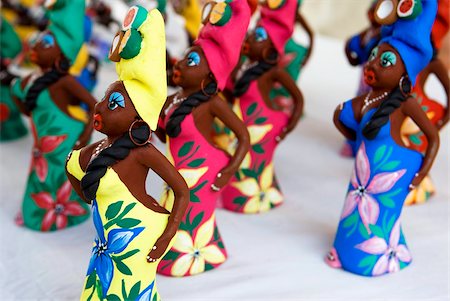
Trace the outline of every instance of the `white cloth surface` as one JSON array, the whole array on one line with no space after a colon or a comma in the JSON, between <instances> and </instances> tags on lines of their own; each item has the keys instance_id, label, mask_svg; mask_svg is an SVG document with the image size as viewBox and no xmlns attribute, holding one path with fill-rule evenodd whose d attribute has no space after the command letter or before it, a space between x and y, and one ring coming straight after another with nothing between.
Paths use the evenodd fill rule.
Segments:
<instances>
[{"instance_id":1,"label":"white cloth surface","mask_svg":"<svg viewBox=\"0 0 450 301\"><path fill-rule=\"evenodd\" d=\"M158 289L164 301L228 300L449 300L449 126L441 133L441 147L431 174L436 186L437 192L430 202L423 205L403 208L403 230L413 257L413 264L396 274L375 278L366 278L328 267L322 260L332 244L345 196L353 161L342 157L338 153L344 139L333 126L332 113L338 103L352 98L357 88L359 69L348 66L343 53L343 42L319 36L310 64L303 70L299 84L305 99L305 115L294 132L281 144L276 154L275 167L286 201L284 205L266 214L245 216L221 210L217 211L218 224L229 254L228 260L219 268L193 277L183 278L157 277ZM31 154L32 140L29 134L24 140L0 145L1 208L0 215L0 300L77 300L81 292L90 256L94 234L92 221L55 233L40 233L17 227L13 221L21 203ZM99 100L110 83L117 78L111 64L101 69L99 85L95 94ZM161 190L161 182L152 172L147 183L151 195L158 198ZM434 81L430 82L432 93L442 94ZM102 136L96 132L94 141Z\"/></svg>"}]
</instances>

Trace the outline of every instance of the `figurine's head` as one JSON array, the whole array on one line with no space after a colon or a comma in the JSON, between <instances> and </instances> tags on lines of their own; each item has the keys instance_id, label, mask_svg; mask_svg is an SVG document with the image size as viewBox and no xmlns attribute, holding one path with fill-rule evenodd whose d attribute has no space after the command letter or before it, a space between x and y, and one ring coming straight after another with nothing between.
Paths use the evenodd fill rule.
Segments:
<instances>
[{"instance_id":1,"label":"figurine's head","mask_svg":"<svg viewBox=\"0 0 450 301\"><path fill-rule=\"evenodd\" d=\"M29 54L29 57L32 62L37 65L42 69L49 69L55 66L58 68L61 61L66 59L61 50L54 36L51 32L47 30L41 33L37 36L30 42L31 50Z\"/></svg>"},{"instance_id":2,"label":"figurine's head","mask_svg":"<svg viewBox=\"0 0 450 301\"><path fill-rule=\"evenodd\" d=\"M173 68L173 77L172 77L174 84L181 87L185 89L194 88L198 88L203 89L210 83L216 81L209 67L206 57L202 48L198 46L193 46L187 50L185 55L183 59L177 61Z\"/></svg>"},{"instance_id":3,"label":"figurine's head","mask_svg":"<svg viewBox=\"0 0 450 301\"><path fill-rule=\"evenodd\" d=\"M398 86L400 80L406 73L404 64L398 52L393 47L386 43L384 43L374 48L371 53L367 62L364 67L364 82L375 89L379 88L391 90Z\"/></svg>"},{"instance_id":4,"label":"figurine's head","mask_svg":"<svg viewBox=\"0 0 450 301\"><path fill-rule=\"evenodd\" d=\"M413 86L420 71L428 65L432 57L433 51L430 38L431 30L436 15L437 7L437 0L422 0L422 10L419 15L413 19L402 18L397 20L394 24L382 27L382 38L379 45L387 43L395 49L399 54L405 66L407 74Z\"/></svg>"},{"instance_id":5,"label":"figurine's head","mask_svg":"<svg viewBox=\"0 0 450 301\"><path fill-rule=\"evenodd\" d=\"M266 29L262 26L258 25L255 29L250 32L249 33L245 41L243 46L242 53L247 56L250 60L255 61L260 61L262 60L270 62L271 61L277 61L278 53L268 34Z\"/></svg>"},{"instance_id":6,"label":"figurine's head","mask_svg":"<svg viewBox=\"0 0 450 301\"><path fill-rule=\"evenodd\" d=\"M227 0L223 2L210 1L203 8L202 16L204 25L201 30L198 37L193 44L201 48L210 70L217 82L218 87L221 91L224 88L228 78L238 62L240 55L241 46L244 40L250 19L250 9L247 0Z\"/></svg>"},{"instance_id":7,"label":"figurine's head","mask_svg":"<svg viewBox=\"0 0 450 301\"><path fill-rule=\"evenodd\" d=\"M142 119L137 112L129 95L128 94L122 81L116 81L109 86L102 100L96 104L94 112L94 129L110 137L116 137L125 133L129 130L132 123L136 120Z\"/></svg>"},{"instance_id":8,"label":"figurine's head","mask_svg":"<svg viewBox=\"0 0 450 301\"><path fill-rule=\"evenodd\" d=\"M261 7L261 17L256 28L247 40L249 49L253 49L252 43L262 43L266 45L265 52L269 52L274 51L269 48L274 49L279 56L283 55L285 50L285 46L287 42L292 36L299 3L298 0L267 0L262 2ZM264 34L270 42L259 41L256 39L256 35L260 35L257 30L262 34L262 30L257 28L262 28L266 31ZM250 38L253 34L254 38Z\"/></svg>"},{"instance_id":9,"label":"figurine's head","mask_svg":"<svg viewBox=\"0 0 450 301\"><path fill-rule=\"evenodd\" d=\"M116 69L123 86L135 109L138 114L148 125L152 130L156 130L158 118L163 105L167 96L166 57L165 40L164 21L159 11L154 9L149 12L141 6L133 6L129 10L122 24L122 29L116 34L111 47L109 56L111 60L117 62ZM112 87L119 87L114 83Z\"/></svg>"}]
</instances>

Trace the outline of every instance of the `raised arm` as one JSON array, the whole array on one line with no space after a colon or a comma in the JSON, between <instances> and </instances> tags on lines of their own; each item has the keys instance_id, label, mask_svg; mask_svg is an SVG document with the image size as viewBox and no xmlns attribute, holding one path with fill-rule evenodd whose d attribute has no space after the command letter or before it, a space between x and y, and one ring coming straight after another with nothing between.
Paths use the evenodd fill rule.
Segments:
<instances>
[{"instance_id":1,"label":"raised arm","mask_svg":"<svg viewBox=\"0 0 450 301\"><path fill-rule=\"evenodd\" d=\"M238 140L238 146L234 154L231 158L227 166L226 166L219 172L213 185L219 189L225 186L238 169L246 155L250 146L250 139L248 131L245 125L231 109L227 102L217 96L210 100L211 102L211 110L214 116L221 120L235 135Z\"/></svg>"},{"instance_id":2,"label":"raised arm","mask_svg":"<svg viewBox=\"0 0 450 301\"><path fill-rule=\"evenodd\" d=\"M417 125L425 135L428 141L427 149L420 169L413 180L411 184L412 185L411 189L418 186L429 172L431 168L438 151L440 142L438 132L436 128L427 117L417 102L414 98L410 97L406 101L402 106L402 113L407 116L411 118Z\"/></svg>"},{"instance_id":3,"label":"raised arm","mask_svg":"<svg viewBox=\"0 0 450 301\"><path fill-rule=\"evenodd\" d=\"M303 113L304 102L302 93L301 92L295 83L287 72L280 68L275 68L271 74L271 78L273 82L279 82L288 92L292 96L294 106L292 114L289 120L287 126L283 130L283 131L277 139L279 141L283 140L296 126L299 120Z\"/></svg>"},{"instance_id":4,"label":"raised arm","mask_svg":"<svg viewBox=\"0 0 450 301\"><path fill-rule=\"evenodd\" d=\"M79 149L86 146L92 134L93 130L93 115L94 109L96 102L95 98L72 76L66 76L63 78L64 84L63 88L81 102L87 104L89 109L88 114L88 121L86 124L84 129L74 147L74 149Z\"/></svg>"},{"instance_id":5,"label":"raised arm","mask_svg":"<svg viewBox=\"0 0 450 301\"><path fill-rule=\"evenodd\" d=\"M450 103L450 79L446 68L443 63L439 59L435 59L428 65L428 69L429 73L435 74L442 85L445 91L447 98L446 106L443 118L437 122L437 127L439 130L447 124L450 118L450 109L449 111Z\"/></svg>"},{"instance_id":6,"label":"raised arm","mask_svg":"<svg viewBox=\"0 0 450 301\"><path fill-rule=\"evenodd\" d=\"M311 28L304 17L303 16L300 12L297 12L297 14L296 21L300 23L300 25L304 28L308 35L310 44L309 45L307 53L302 63L302 66L306 65L309 59L311 54L314 47L314 34Z\"/></svg>"},{"instance_id":7,"label":"raised arm","mask_svg":"<svg viewBox=\"0 0 450 301\"><path fill-rule=\"evenodd\" d=\"M341 122L340 117L342 111L344 107L344 103L340 103L336 108L334 112L333 119L334 124L338 130L343 136L349 140L354 141L356 140L356 135L355 131L351 129L346 126Z\"/></svg>"},{"instance_id":8,"label":"raised arm","mask_svg":"<svg viewBox=\"0 0 450 301\"><path fill-rule=\"evenodd\" d=\"M147 146L139 148L137 153L139 162L143 165L155 171L168 185L173 190L175 198L173 207L169 217L168 223L163 233L157 240L154 246L150 246L152 249L148 255L149 257L148 262L154 262L164 254L170 242L175 235L181 222L187 208L189 201L189 190L187 184L183 178L169 161L152 144L148 144Z\"/></svg>"}]
</instances>

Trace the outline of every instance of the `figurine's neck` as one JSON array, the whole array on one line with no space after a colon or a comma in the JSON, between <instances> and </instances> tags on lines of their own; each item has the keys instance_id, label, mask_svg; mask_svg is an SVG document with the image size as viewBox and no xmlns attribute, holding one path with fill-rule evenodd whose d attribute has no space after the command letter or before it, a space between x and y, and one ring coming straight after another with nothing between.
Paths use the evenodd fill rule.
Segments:
<instances>
[{"instance_id":1,"label":"figurine's neck","mask_svg":"<svg viewBox=\"0 0 450 301\"><path fill-rule=\"evenodd\" d=\"M389 93L393 90L392 89L384 88L372 88L371 94L372 96L376 96L386 93L386 92Z\"/></svg>"}]
</instances>

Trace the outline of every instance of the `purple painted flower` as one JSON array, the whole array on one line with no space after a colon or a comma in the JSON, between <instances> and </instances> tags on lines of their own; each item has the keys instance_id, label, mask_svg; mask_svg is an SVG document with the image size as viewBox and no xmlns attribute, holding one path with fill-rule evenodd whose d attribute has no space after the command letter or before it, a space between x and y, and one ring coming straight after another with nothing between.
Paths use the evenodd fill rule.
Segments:
<instances>
[{"instance_id":1,"label":"purple painted flower","mask_svg":"<svg viewBox=\"0 0 450 301\"><path fill-rule=\"evenodd\" d=\"M144 227L139 227L131 229L114 229L108 232L108 239L105 239L103 225L98 210L96 201L94 199L92 206L93 220L97 233L97 237L95 240L95 245L93 249L87 273L88 276L95 270L99 278L102 288L102 293L105 297L112 281L114 268L111 254L118 254L125 250L128 245L138 234L144 230Z\"/></svg>"},{"instance_id":2,"label":"purple painted flower","mask_svg":"<svg viewBox=\"0 0 450 301\"><path fill-rule=\"evenodd\" d=\"M390 273L396 272L400 270L400 266L399 261L407 263L412 260L410 253L406 246L402 244L399 244L400 234L400 223L398 219L392 229L389 240L389 243L382 238L376 236L367 240L355 247L367 253L375 255L381 255L377 262L376 262L372 271L372 276L378 276L387 272Z\"/></svg>"},{"instance_id":3,"label":"purple painted flower","mask_svg":"<svg viewBox=\"0 0 450 301\"><path fill-rule=\"evenodd\" d=\"M343 211L341 216L341 220L350 215L357 206L362 222L370 234L369 224L374 224L377 222L379 214L379 205L377 201L372 195L388 192L405 173L405 169L392 172L384 172L375 175L369 183L371 176L370 163L367 156L364 142L362 142L356 156L355 169L352 175L351 182L352 190L348 192Z\"/></svg>"}]
</instances>

